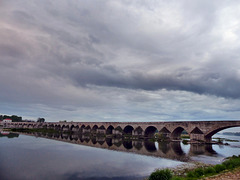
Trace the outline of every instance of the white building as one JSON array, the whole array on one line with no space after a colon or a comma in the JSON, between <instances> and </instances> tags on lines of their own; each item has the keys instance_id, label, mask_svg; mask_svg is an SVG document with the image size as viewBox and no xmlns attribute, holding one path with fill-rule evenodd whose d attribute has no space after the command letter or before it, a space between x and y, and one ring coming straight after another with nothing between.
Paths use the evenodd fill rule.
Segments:
<instances>
[{"instance_id":1,"label":"white building","mask_svg":"<svg viewBox=\"0 0 240 180\"><path fill-rule=\"evenodd\" d=\"M2 121L0 121L0 125L3 125L1 126L6 127L8 123L11 123L12 121L12 119L5 119Z\"/></svg>"},{"instance_id":2,"label":"white building","mask_svg":"<svg viewBox=\"0 0 240 180\"><path fill-rule=\"evenodd\" d=\"M12 119L5 119L1 122L4 123L11 123L12 121Z\"/></svg>"}]
</instances>

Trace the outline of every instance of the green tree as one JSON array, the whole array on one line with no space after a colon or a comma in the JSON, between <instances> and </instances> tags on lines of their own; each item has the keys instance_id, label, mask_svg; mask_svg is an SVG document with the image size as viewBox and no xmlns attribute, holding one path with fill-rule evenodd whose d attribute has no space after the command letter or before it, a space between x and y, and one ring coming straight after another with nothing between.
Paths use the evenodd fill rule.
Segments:
<instances>
[{"instance_id":1,"label":"green tree","mask_svg":"<svg viewBox=\"0 0 240 180\"><path fill-rule=\"evenodd\" d=\"M43 118L38 118L37 122L45 122L45 119Z\"/></svg>"},{"instance_id":2,"label":"green tree","mask_svg":"<svg viewBox=\"0 0 240 180\"><path fill-rule=\"evenodd\" d=\"M7 119L12 119L13 122L21 122L22 121L22 117L15 115L10 116L6 115L1 115L0 118L0 120Z\"/></svg>"}]
</instances>

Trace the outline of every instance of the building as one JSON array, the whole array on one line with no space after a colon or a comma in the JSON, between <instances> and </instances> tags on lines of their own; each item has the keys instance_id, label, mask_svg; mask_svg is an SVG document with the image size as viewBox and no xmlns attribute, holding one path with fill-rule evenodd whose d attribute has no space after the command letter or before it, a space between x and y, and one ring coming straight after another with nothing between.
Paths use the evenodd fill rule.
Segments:
<instances>
[{"instance_id":1,"label":"building","mask_svg":"<svg viewBox=\"0 0 240 180\"><path fill-rule=\"evenodd\" d=\"M12 119L5 119L1 122L4 123L11 123L12 121Z\"/></svg>"},{"instance_id":2,"label":"building","mask_svg":"<svg viewBox=\"0 0 240 180\"><path fill-rule=\"evenodd\" d=\"M6 127L8 123L11 123L12 121L12 119L5 119L2 121L0 121L0 124L4 127Z\"/></svg>"}]
</instances>

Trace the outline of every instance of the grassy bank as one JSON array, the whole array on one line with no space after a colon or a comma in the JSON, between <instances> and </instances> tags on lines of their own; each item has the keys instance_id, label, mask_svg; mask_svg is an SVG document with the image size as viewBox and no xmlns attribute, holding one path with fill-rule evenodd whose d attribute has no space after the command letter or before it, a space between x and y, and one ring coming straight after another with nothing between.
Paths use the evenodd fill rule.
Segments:
<instances>
[{"instance_id":1,"label":"grassy bank","mask_svg":"<svg viewBox=\"0 0 240 180\"><path fill-rule=\"evenodd\" d=\"M195 180L200 179L218 174L224 171L228 171L240 167L240 155L238 156L233 156L229 158L221 164L213 165L215 166L203 167L197 168L181 175L176 177L172 171L168 169L158 170L154 171L149 177L148 180Z\"/></svg>"}]
</instances>

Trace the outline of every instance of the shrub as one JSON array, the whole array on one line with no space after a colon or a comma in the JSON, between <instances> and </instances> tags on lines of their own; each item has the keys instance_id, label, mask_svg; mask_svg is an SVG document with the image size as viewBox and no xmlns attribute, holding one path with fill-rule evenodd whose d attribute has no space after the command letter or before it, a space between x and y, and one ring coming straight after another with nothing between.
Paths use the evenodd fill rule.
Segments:
<instances>
[{"instance_id":1,"label":"shrub","mask_svg":"<svg viewBox=\"0 0 240 180\"><path fill-rule=\"evenodd\" d=\"M171 171L168 169L165 169L161 170L157 170L152 173L149 178L149 180L170 180L172 177L173 176Z\"/></svg>"},{"instance_id":2,"label":"shrub","mask_svg":"<svg viewBox=\"0 0 240 180\"><path fill-rule=\"evenodd\" d=\"M234 156L228 160L224 162L223 161L223 165L225 165L227 169L232 169L236 167L239 167L240 165L240 159L235 156Z\"/></svg>"},{"instance_id":3,"label":"shrub","mask_svg":"<svg viewBox=\"0 0 240 180\"><path fill-rule=\"evenodd\" d=\"M222 164L218 164L214 166L215 171L218 173L226 169L226 166Z\"/></svg>"},{"instance_id":4,"label":"shrub","mask_svg":"<svg viewBox=\"0 0 240 180\"><path fill-rule=\"evenodd\" d=\"M194 170L194 173L195 177L202 177L200 176L204 175L204 171L203 168L198 168Z\"/></svg>"},{"instance_id":5,"label":"shrub","mask_svg":"<svg viewBox=\"0 0 240 180\"><path fill-rule=\"evenodd\" d=\"M195 175L193 171L189 171L188 173L187 171L187 177L191 178L195 177Z\"/></svg>"},{"instance_id":6,"label":"shrub","mask_svg":"<svg viewBox=\"0 0 240 180\"><path fill-rule=\"evenodd\" d=\"M238 156L234 155L231 157L234 159L238 158Z\"/></svg>"},{"instance_id":7,"label":"shrub","mask_svg":"<svg viewBox=\"0 0 240 180\"><path fill-rule=\"evenodd\" d=\"M171 179L172 180L185 180L185 178L184 177L180 177L176 176Z\"/></svg>"},{"instance_id":8,"label":"shrub","mask_svg":"<svg viewBox=\"0 0 240 180\"><path fill-rule=\"evenodd\" d=\"M208 167L204 169L204 173L205 175L214 174L216 173L216 170L212 167Z\"/></svg>"}]
</instances>

